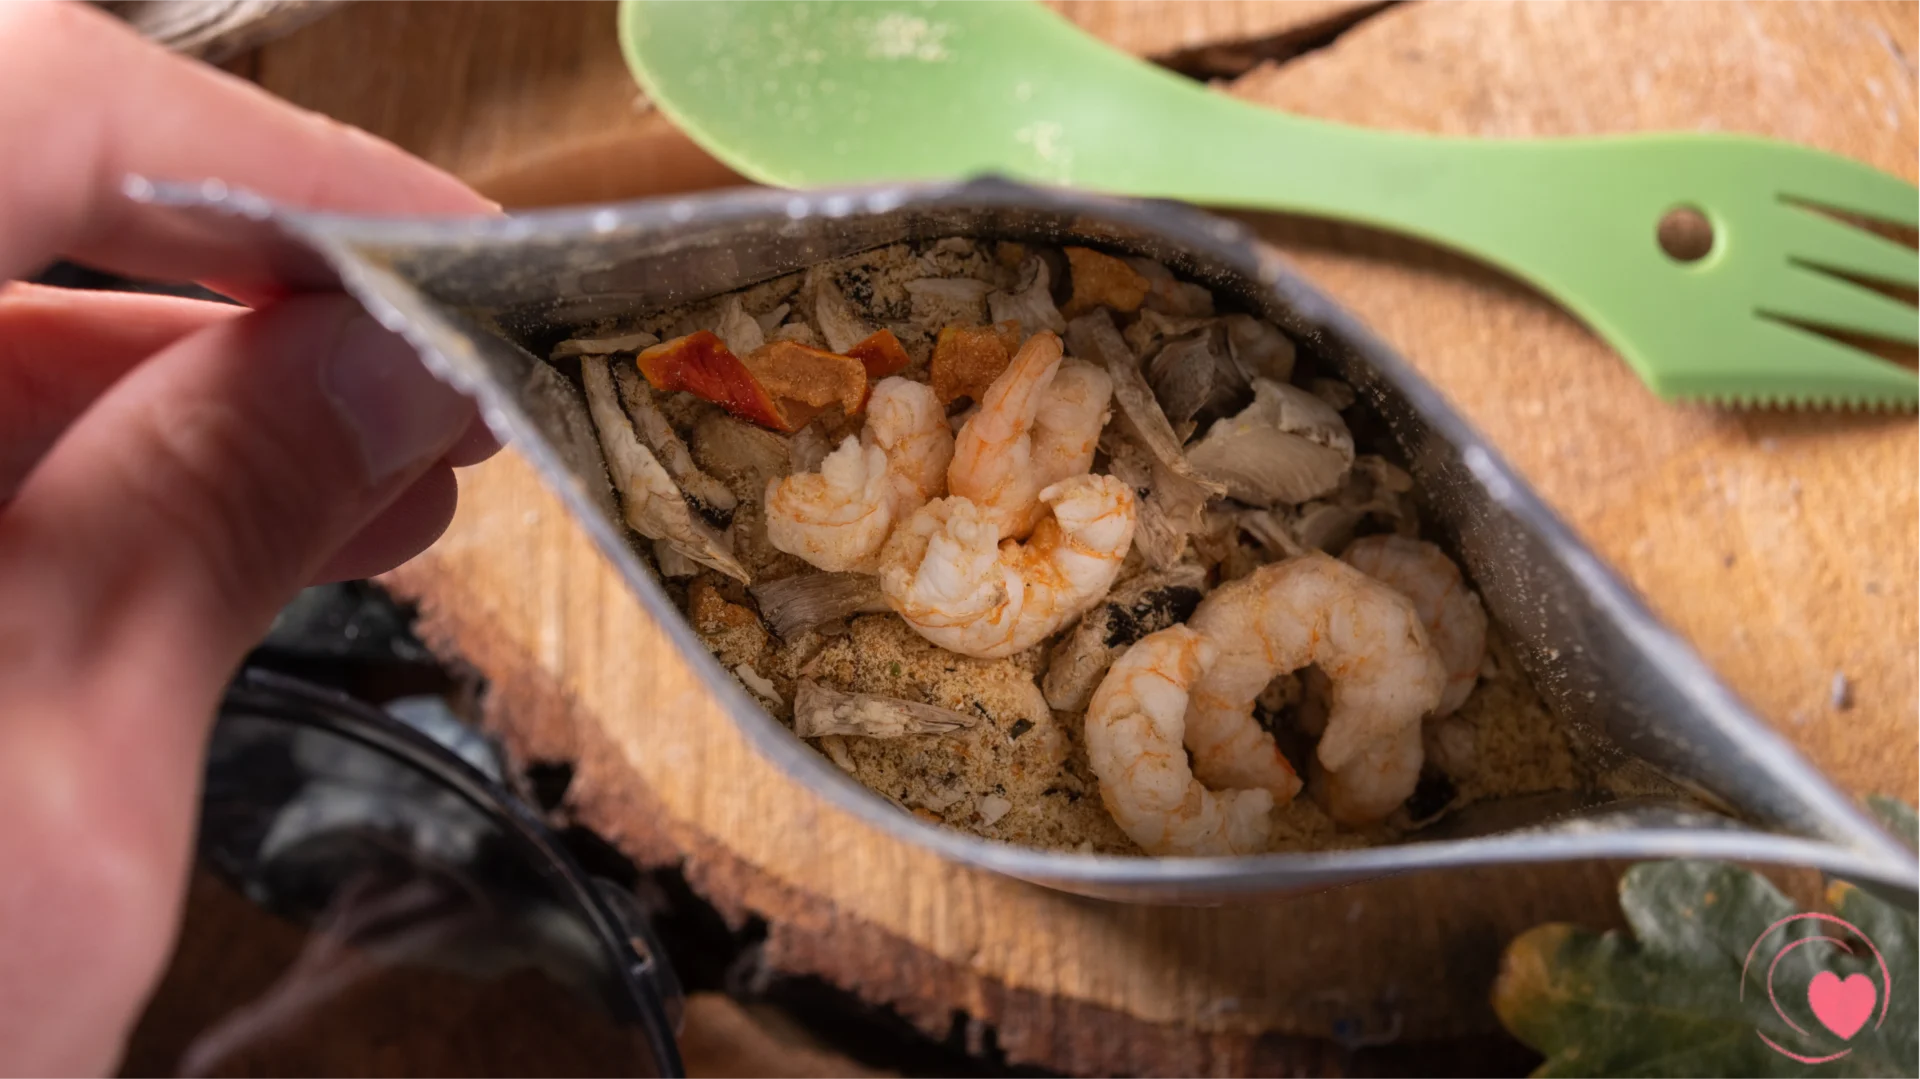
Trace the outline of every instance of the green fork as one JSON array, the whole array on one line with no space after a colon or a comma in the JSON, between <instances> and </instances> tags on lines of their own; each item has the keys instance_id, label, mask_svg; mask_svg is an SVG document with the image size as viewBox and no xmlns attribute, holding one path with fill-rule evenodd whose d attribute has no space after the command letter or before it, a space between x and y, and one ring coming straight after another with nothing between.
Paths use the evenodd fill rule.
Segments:
<instances>
[{"instance_id":1,"label":"green fork","mask_svg":"<svg viewBox=\"0 0 1920 1079\"><path fill-rule=\"evenodd\" d=\"M1535 140L1477 140L1375 131L1299 117L1243 103L1107 47L1040 5L1026 2L788 2L708 4L623 0L620 35L629 65L652 100L706 149L751 180L792 187L1001 173L1028 180L1132 195L1328 217L1396 231L1468 253L1539 287L1603 335L1661 397L1743 404L1914 406L1920 395L1914 372L1854 344L1862 336L1914 346L1920 325L1910 297L1920 274L1914 249L1834 216L1834 212L1913 229L1918 209L1915 186L1848 158L1757 137L1669 134ZM1657 236L1662 221L1679 211L1697 211L1712 231L1706 251L1669 254Z\"/></svg>"}]
</instances>

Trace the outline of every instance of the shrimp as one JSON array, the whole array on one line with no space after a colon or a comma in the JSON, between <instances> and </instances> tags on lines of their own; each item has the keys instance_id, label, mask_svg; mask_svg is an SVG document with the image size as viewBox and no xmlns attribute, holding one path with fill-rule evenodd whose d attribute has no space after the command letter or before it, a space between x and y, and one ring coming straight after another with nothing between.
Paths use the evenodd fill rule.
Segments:
<instances>
[{"instance_id":1,"label":"shrimp","mask_svg":"<svg viewBox=\"0 0 1920 1079\"><path fill-rule=\"evenodd\" d=\"M867 418L857 446L850 437L822 461L819 471L788 476L769 484L765 504L769 541L773 546L828 571L870 571L895 522L905 519L943 488L954 441L933 391L926 385L895 377L882 380L870 394Z\"/></svg>"},{"instance_id":2,"label":"shrimp","mask_svg":"<svg viewBox=\"0 0 1920 1079\"><path fill-rule=\"evenodd\" d=\"M1330 711L1315 756L1331 776L1329 813L1344 824L1377 819L1376 808L1397 805L1411 793L1419 775L1419 721L1439 701L1447 677L1410 600L1344 563L1316 552L1262 568L1222 587L1203 600L1188 623L1220 648L1220 658L1193 689L1185 733L1197 777L1213 788L1260 787L1284 804L1299 791L1300 781L1272 739L1251 715L1254 700L1273 678L1315 664L1331 683ZM1404 768L1410 729L1413 768ZM1397 767L1378 769L1383 759Z\"/></svg>"},{"instance_id":3,"label":"shrimp","mask_svg":"<svg viewBox=\"0 0 1920 1079\"><path fill-rule=\"evenodd\" d=\"M1081 475L1053 484L1038 494L1050 511L1026 543L1002 539L991 515L964 497L932 500L896 528L880 555L880 585L888 604L927 640L951 651L982 658L1002 658L1031 647L1098 602L1110 589L1131 544L1136 516L1135 496L1125 484L1109 476Z\"/></svg>"},{"instance_id":4,"label":"shrimp","mask_svg":"<svg viewBox=\"0 0 1920 1079\"><path fill-rule=\"evenodd\" d=\"M1488 620L1478 596L1466 587L1460 568L1434 544L1393 535L1364 537L1347 546L1341 559L1411 599L1447 671L1447 687L1430 717L1449 715L1464 703L1474 687L1485 658Z\"/></svg>"},{"instance_id":5,"label":"shrimp","mask_svg":"<svg viewBox=\"0 0 1920 1079\"><path fill-rule=\"evenodd\" d=\"M1194 777L1181 741L1190 687L1214 665L1219 650L1206 637L1188 627L1176 625L1143 637L1115 662L1092 697L1085 716L1084 736L1090 763L1101 782L1101 798L1115 822L1147 852L1156 855L1232 855L1260 853L1267 848L1274 796L1264 789L1210 790Z\"/></svg>"},{"instance_id":6,"label":"shrimp","mask_svg":"<svg viewBox=\"0 0 1920 1079\"><path fill-rule=\"evenodd\" d=\"M904 520L930 499L945 493L947 470L954 451L954 436L932 387L897 376L884 379L874 386L867 405L867 417L861 437L863 444L880 448L885 453L894 521Z\"/></svg>"},{"instance_id":7,"label":"shrimp","mask_svg":"<svg viewBox=\"0 0 1920 1079\"><path fill-rule=\"evenodd\" d=\"M1025 538L1045 514L1038 493L1044 488L1091 468L1094 447L1107 418L1112 389L1111 377L1096 366L1078 361L1062 362L1060 337L1047 331L1031 336L982 396L978 409L959 430L948 478L952 494L969 499L998 527L1003 538Z\"/></svg>"},{"instance_id":8,"label":"shrimp","mask_svg":"<svg viewBox=\"0 0 1920 1079\"><path fill-rule=\"evenodd\" d=\"M863 446L851 435L823 460L818 471L789 476L769 482L764 501L768 540L774 548L795 555L828 572L870 571L894 523L893 498L886 454L877 446Z\"/></svg>"},{"instance_id":9,"label":"shrimp","mask_svg":"<svg viewBox=\"0 0 1920 1079\"><path fill-rule=\"evenodd\" d=\"M1422 724L1414 723L1402 728L1400 733L1368 743L1353 760L1339 771L1321 769L1322 795L1332 817L1345 824L1366 823L1384 818L1404 802L1416 786L1424 760Z\"/></svg>"},{"instance_id":10,"label":"shrimp","mask_svg":"<svg viewBox=\"0 0 1920 1079\"><path fill-rule=\"evenodd\" d=\"M1097 445L1110 414L1113 385L1111 376L1101 367L1071 357L1062 361L1044 395L1033 426L1031 460L1042 487L1091 471ZM1040 510L1033 509L1035 524Z\"/></svg>"}]
</instances>

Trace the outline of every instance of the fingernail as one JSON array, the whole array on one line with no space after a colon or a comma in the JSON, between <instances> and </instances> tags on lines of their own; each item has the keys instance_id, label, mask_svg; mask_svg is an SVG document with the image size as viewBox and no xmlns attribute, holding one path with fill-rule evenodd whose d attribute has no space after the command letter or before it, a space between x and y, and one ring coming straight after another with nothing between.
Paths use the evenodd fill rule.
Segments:
<instances>
[{"instance_id":1,"label":"fingernail","mask_svg":"<svg viewBox=\"0 0 1920 1079\"><path fill-rule=\"evenodd\" d=\"M474 415L470 401L426 371L412 347L358 311L348 318L321 370L321 389L357 442L371 483L377 484L413 466L438 457L461 435Z\"/></svg>"}]
</instances>

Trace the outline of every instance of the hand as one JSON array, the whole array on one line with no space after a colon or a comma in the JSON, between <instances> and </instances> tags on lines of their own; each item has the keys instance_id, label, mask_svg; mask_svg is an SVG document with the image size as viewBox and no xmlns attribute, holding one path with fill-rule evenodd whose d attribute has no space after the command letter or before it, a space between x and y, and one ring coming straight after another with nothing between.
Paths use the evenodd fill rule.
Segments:
<instances>
[{"instance_id":1,"label":"hand","mask_svg":"<svg viewBox=\"0 0 1920 1079\"><path fill-rule=\"evenodd\" d=\"M74 292L0 284L0 1074L109 1073L171 950L190 861L203 745L224 682L282 605L307 583L377 573L417 552L445 528L457 494L451 467L476 462L494 448L468 402L427 375L410 350L340 296L296 298L257 309L145 296ZM384 213L485 213L494 208L448 176L365 134L291 107L248 84L150 46L112 20L76 4L0 4L0 281L22 277L59 255L118 272L156 277L183 270L176 254L123 228L122 176L191 180L213 177L295 206Z\"/></svg>"}]
</instances>

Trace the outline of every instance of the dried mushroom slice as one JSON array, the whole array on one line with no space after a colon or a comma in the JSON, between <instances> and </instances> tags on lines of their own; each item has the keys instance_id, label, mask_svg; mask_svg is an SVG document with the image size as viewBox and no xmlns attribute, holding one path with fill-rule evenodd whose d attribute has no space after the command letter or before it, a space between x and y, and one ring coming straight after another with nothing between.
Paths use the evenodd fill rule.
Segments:
<instances>
[{"instance_id":1,"label":"dried mushroom slice","mask_svg":"<svg viewBox=\"0 0 1920 1079\"><path fill-rule=\"evenodd\" d=\"M754 585L750 591L759 605L761 614L777 636L787 639L820 625L861 613L879 613L889 610L876 578L870 575L850 573L803 573Z\"/></svg>"},{"instance_id":2,"label":"dried mushroom slice","mask_svg":"<svg viewBox=\"0 0 1920 1079\"><path fill-rule=\"evenodd\" d=\"M1143 361L1154 354L1169 340L1185 336L1216 325L1224 325L1223 320L1171 316L1149 309L1143 309L1139 316L1123 330L1123 339L1135 356Z\"/></svg>"},{"instance_id":3,"label":"dried mushroom slice","mask_svg":"<svg viewBox=\"0 0 1920 1079\"><path fill-rule=\"evenodd\" d=\"M991 283L967 277L933 277L907 281L904 287L911 299L912 320L926 326L979 325L986 321L988 312L987 297L995 289Z\"/></svg>"},{"instance_id":4,"label":"dried mushroom slice","mask_svg":"<svg viewBox=\"0 0 1920 1079\"><path fill-rule=\"evenodd\" d=\"M1255 401L1239 414L1216 423L1204 438L1189 449L1188 458L1196 469L1222 484L1235 499L1261 508L1300 504L1338 489L1355 459L1353 440L1339 414L1314 395L1288 384L1259 379L1254 382Z\"/></svg>"},{"instance_id":5,"label":"dried mushroom slice","mask_svg":"<svg viewBox=\"0 0 1920 1079\"><path fill-rule=\"evenodd\" d=\"M710 411L696 422L691 435L690 452L702 469L729 484L733 490L760 493L769 480L786 475L789 469L789 439L753 424L745 423L718 411Z\"/></svg>"},{"instance_id":6,"label":"dried mushroom slice","mask_svg":"<svg viewBox=\"0 0 1920 1079\"><path fill-rule=\"evenodd\" d=\"M738 503L734 495L719 480L703 471L695 462L687 447L654 401L653 392L634 367L623 362L617 366L609 365L624 408L642 444L648 448L698 512L716 527L724 527Z\"/></svg>"},{"instance_id":7,"label":"dried mushroom slice","mask_svg":"<svg viewBox=\"0 0 1920 1079\"><path fill-rule=\"evenodd\" d=\"M937 706L867 693L850 693L824 686L810 679L797 681L794 709L794 731L799 737L848 736L895 738L909 735L945 733L978 725L980 718Z\"/></svg>"},{"instance_id":8,"label":"dried mushroom slice","mask_svg":"<svg viewBox=\"0 0 1920 1079\"><path fill-rule=\"evenodd\" d=\"M1225 493L1226 487L1201 475L1189 462L1177 436L1106 310L1076 318L1068 326L1068 342L1073 356L1103 365L1113 379L1116 414L1101 442L1111 457L1110 472L1142 496L1135 541L1152 566L1164 569L1176 564L1186 545L1186 537L1199 526L1201 512L1209 500Z\"/></svg>"},{"instance_id":9,"label":"dried mushroom slice","mask_svg":"<svg viewBox=\"0 0 1920 1079\"><path fill-rule=\"evenodd\" d=\"M833 275L822 267L816 267L808 272L808 284L802 287L803 295L810 287L814 300L814 323L829 350L843 353L874 333L875 328L860 317L834 280Z\"/></svg>"},{"instance_id":10,"label":"dried mushroom slice","mask_svg":"<svg viewBox=\"0 0 1920 1079\"><path fill-rule=\"evenodd\" d=\"M990 316L995 323L1015 323L1021 328L1021 342L1015 342L1015 349L1029 335L1042 331L1065 334L1066 320L1056 305L1051 292L1051 274L1045 260L1035 255L1027 255L1019 264L1020 283L1012 292L993 292L987 298Z\"/></svg>"},{"instance_id":11,"label":"dried mushroom slice","mask_svg":"<svg viewBox=\"0 0 1920 1079\"><path fill-rule=\"evenodd\" d=\"M627 524L644 537L671 542L690 558L745 583L751 577L728 550L720 534L696 514L659 460L640 441L620 404L605 357L583 356L581 374L589 409Z\"/></svg>"},{"instance_id":12,"label":"dried mushroom slice","mask_svg":"<svg viewBox=\"0 0 1920 1079\"><path fill-rule=\"evenodd\" d=\"M573 356L590 355L608 356L626 352L637 352L658 343L659 338L651 333L640 331L633 333L609 337L575 338L564 341L553 348L549 356L555 360Z\"/></svg>"},{"instance_id":13,"label":"dried mushroom slice","mask_svg":"<svg viewBox=\"0 0 1920 1079\"><path fill-rule=\"evenodd\" d=\"M1201 285L1182 281L1158 261L1144 258L1131 257L1123 260L1149 282L1149 290L1144 300L1144 309L1174 316L1203 318L1214 315L1213 293Z\"/></svg>"},{"instance_id":14,"label":"dried mushroom slice","mask_svg":"<svg viewBox=\"0 0 1920 1079\"><path fill-rule=\"evenodd\" d=\"M1076 627L1053 650L1042 686L1049 705L1058 711L1082 712L1115 659L1143 636L1188 620L1203 596L1206 574L1204 567L1188 563L1164 572L1146 572L1115 588L1103 603L1084 615Z\"/></svg>"},{"instance_id":15,"label":"dried mushroom slice","mask_svg":"<svg viewBox=\"0 0 1920 1079\"><path fill-rule=\"evenodd\" d=\"M1209 327L1165 343L1146 364L1146 377L1177 436L1188 439L1195 428L1238 410L1248 402L1249 386L1227 354L1224 329Z\"/></svg>"},{"instance_id":16,"label":"dried mushroom slice","mask_svg":"<svg viewBox=\"0 0 1920 1079\"><path fill-rule=\"evenodd\" d=\"M745 312L740 296L734 293L723 298L719 306L717 322L713 330L735 356L745 357L765 345L765 333L759 322Z\"/></svg>"},{"instance_id":17,"label":"dried mushroom slice","mask_svg":"<svg viewBox=\"0 0 1920 1079\"><path fill-rule=\"evenodd\" d=\"M1243 314L1233 314L1221 319L1226 328L1229 355L1248 383L1262 378L1284 384L1290 380L1295 365L1296 349L1291 339L1271 323Z\"/></svg>"}]
</instances>

